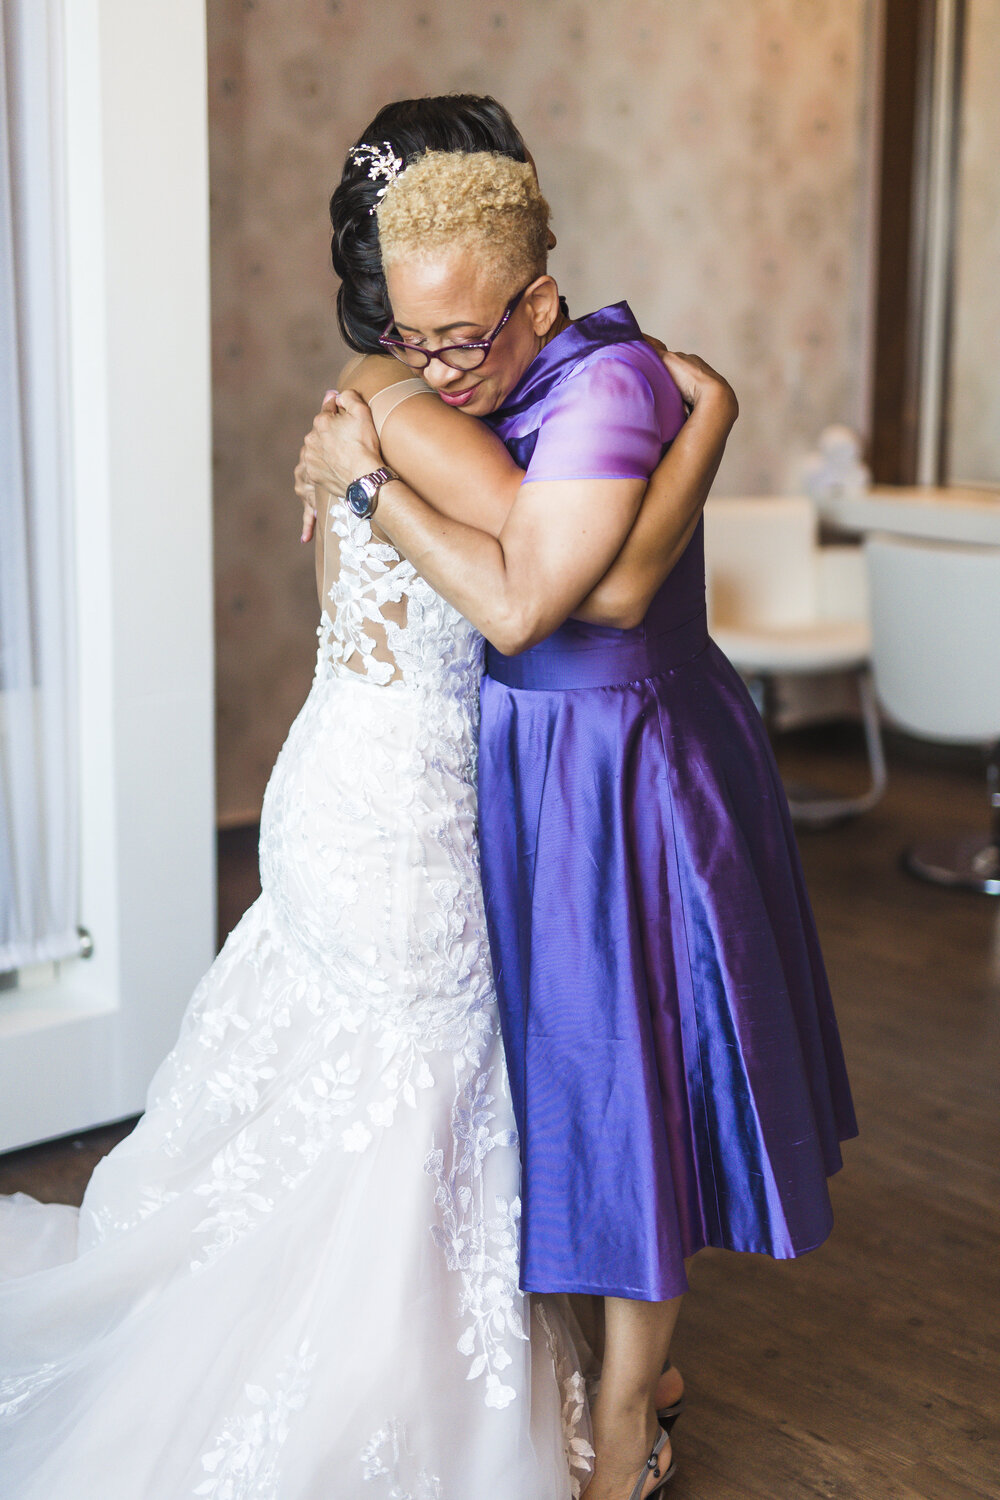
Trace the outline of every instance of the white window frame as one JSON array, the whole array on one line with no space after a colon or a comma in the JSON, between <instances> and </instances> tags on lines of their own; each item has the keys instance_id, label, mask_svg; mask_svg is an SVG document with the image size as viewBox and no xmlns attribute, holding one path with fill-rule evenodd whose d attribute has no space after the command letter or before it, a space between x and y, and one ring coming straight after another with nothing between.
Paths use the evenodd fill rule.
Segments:
<instances>
[{"instance_id":1,"label":"white window frame","mask_svg":"<svg viewBox=\"0 0 1000 1500\"><path fill-rule=\"evenodd\" d=\"M179 1018L214 950L215 910L207 84L204 0L62 0L71 474L75 517L74 552L78 617L81 828L81 920L94 938L93 957L59 964L47 981L0 994L0 1151L141 1111L152 1072L174 1042Z\"/></svg>"}]
</instances>

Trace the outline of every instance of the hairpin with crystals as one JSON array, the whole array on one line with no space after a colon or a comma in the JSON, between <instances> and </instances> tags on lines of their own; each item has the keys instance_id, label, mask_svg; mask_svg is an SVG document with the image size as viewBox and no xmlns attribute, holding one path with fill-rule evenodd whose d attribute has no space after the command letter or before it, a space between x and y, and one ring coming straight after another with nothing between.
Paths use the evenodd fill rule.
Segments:
<instances>
[{"instance_id":1,"label":"hairpin with crystals","mask_svg":"<svg viewBox=\"0 0 1000 1500\"><path fill-rule=\"evenodd\" d=\"M397 156L390 142L384 141L378 145L363 144L352 148L348 155L348 161L353 165L363 165L368 162L367 176L373 180L385 178L384 182L376 191L375 200L369 210L369 214L375 214L379 204L388 188L404 168L403 160Z\"/></svg>"}]
</instances>

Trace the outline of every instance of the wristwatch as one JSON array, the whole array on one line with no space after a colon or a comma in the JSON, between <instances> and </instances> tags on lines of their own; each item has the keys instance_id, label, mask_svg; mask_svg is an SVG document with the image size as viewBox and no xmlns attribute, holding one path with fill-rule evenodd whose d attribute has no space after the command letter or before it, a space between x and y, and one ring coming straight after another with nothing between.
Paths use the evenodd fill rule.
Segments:
<instances>
[{"instance_id":1,"label":"wristwatch","mask_svg":"<svg viewBox=\"0 0 1000 1500\"><path fill-rule=\"evenodd\" d=\"M345 498L346 504L359 519L369 519L375 512L381 487L389 481L400 477L387 467L382 467L353 481L346 489Z\"/></svg>"}]
</instances>

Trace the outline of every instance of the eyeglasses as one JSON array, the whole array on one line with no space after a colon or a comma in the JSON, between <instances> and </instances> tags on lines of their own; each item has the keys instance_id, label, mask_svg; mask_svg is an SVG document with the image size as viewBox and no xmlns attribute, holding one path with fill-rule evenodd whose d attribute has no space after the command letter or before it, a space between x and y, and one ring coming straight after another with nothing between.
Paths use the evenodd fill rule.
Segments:
<instances>
[{"instance_id":1,"label":"eyeglasses","mask_svg":"<svg viewBox=\"0 0 1000 1500\"><path fill-rule=\"evenodd\" d=\"M483 364L489 355L491 348L525 294L534 283L533 280L510 301L493 331L483 340L430 349L388 336L395 324L390 322L379 339L379 344L409 367L418 370L426 369L432 360L438 359L450 367L465 371L476 369Z\"/></svg>"}]
</instances>

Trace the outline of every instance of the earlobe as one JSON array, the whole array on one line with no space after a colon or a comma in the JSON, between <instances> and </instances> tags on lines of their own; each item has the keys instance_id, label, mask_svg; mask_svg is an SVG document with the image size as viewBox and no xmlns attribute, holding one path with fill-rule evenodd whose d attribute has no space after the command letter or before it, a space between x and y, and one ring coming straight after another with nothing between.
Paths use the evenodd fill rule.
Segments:
<instances>
[{"instance_id":1,"label":"earlobe","mask_svg":"<svg viewBox=\"0 0 1000 1500\"><path fill-rule=\"evenodd\" d=\"M557 284L552 277L546 275L528 295L535 335L543 336L549 332L559 313L559 297Z\"/></svg>"}]
</instances>

